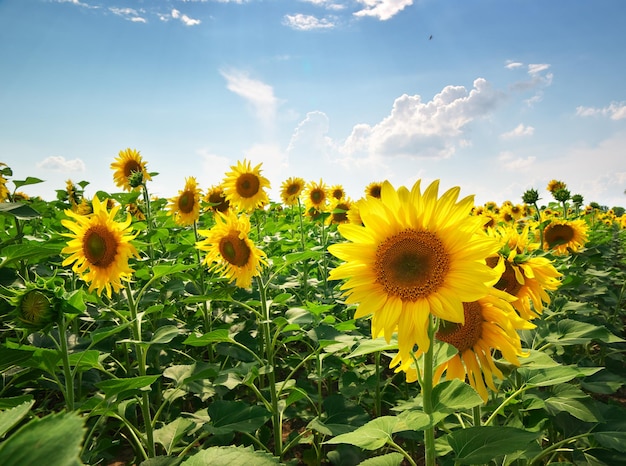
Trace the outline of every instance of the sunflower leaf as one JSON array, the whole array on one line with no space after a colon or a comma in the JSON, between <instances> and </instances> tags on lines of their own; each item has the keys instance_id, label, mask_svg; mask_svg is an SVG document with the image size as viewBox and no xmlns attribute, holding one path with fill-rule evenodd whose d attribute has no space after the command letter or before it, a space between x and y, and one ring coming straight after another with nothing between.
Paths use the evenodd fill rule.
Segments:
<instances>
[{"instance_id":1,"label":"sunflower leaf","mask_svg":"<svg viewBox=\"0 0 626 466\"><path fill-rule=\"evenodd\" d=\"M515 428L503 426L482 426L480 427L473 427L457 430L449 434L445 438L456 454L455 462L459 464L488 464L492 459L528 448L543 432L530 432Z\"/></svg>"}]
</instances>

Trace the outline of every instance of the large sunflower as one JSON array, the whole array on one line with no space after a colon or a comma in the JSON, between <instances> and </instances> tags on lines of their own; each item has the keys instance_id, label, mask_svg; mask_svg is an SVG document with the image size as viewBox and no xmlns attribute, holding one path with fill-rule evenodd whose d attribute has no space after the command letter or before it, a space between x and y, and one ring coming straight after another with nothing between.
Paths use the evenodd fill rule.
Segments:
<instances>
[{"instance_id":1,"label":"large sunflower","mask_svg":"<svg viewBox=\"0 0 626 466\"><path fill-rule=\"evenodd\" d=\"M523 319L530 320L542 314L544 303L549 304L551 300L547 292L556 290L560 284L561 273L557 271L550 260L545 257L533 256L533 251L537 249L536 243L529 243L529 228L527 225L520 234L514 227L499 228L491 233L499 238L503 245L498 255L487 259L487 265L500 267L504 266L504 270L499 280L494 287L518 298L511 303Z\"/></svg>"},{"instance_id":2,"label":"large sunflower","mask_svg":"<svg viewBox=\"0 0 626 466\"><path fill-rule=\"evenodd\" d=\"M297 204L300 196L305 186L305 180L301 178L297 177L290 177L282 183L281 188L280 195L282 200L285 205L289 206Z\"/></svg>"},{"instance_id":3,"label":"large sunflower","mask_svg":"<svg viewBox=\"0 0 626 466\"><path fill-rule=\"evenodd\" d=\"M114 181L117 186L127 191L130 191L137 188L137 186L132 186L128 178L135 173L140 172L142 175L142 180L147 181L151 180L151 177L147 171L147 163L144 162L139 152L134 149L128 148L120 151L117 158L111 165L111 169L115 170L114 175Z\"/></svg>"},{"instance_id":4,"label":"large sunflower","mask_svg":"<svg viewBox=\"0 0 626 466\"><path fill-rule=\"evenodd\" d=\"M553 253L559 255L565 255L571 252L575 252L584 247L588 239L587 235L588 229L587 223L583 220L578 219L574 220L566 220L553 217L551 223L546 226L543 233L544 243L544 248L552 250Z\"/></svg>"},{"instance_id":5,"label":"large sunflower","mask_svg":"<svg viewBox=\"0 0 626 466\"><path fill-rule=\"evenodd\" d=\"M128 280L133 272L127 263L130 257L139 257L137 250L129 241L135 238L136 234L132 234L130 213L124 222L118 222L114 220L120 206L114 206L109 213L105 203L101 203L98 198L93 197L93 214L84 216L66 209L65 214L75 220L63 219L61 224L73 232L62 234L70 238L62 253L71 255L63 261L62 266L73 264L72 270L80 275L82 279L90 284L89 291L95 289L99 296L104 289L108 296L111 297L111 288L117 292L124 287L121 280Z\"/></svg>"},{"instance_id":6,"label":"large sunflower","mask_svg":"<svg viewBox=\"0 0 626 466\"><path fill-rule=\"evenodd\" d=\"M488 294L479 300L463 304L465 324L441 321L435 338L452 345L458 350L457 354L436 368L433 377L433 382L437 384L444 371L448 380L453 379L468 380L470 385L477 391L485 403L488 398L487 386L494 391L498 391L492 378L504 379L503 375L494 363L493 354L494 350L498 350L509 363L519 366L518 356L524 356L517 330L534 328L533 324L519 317L505 300ZM392 361L390 367L400 365L395 372L405 370L408 383L417 380L417 371L410 360L402 362L398 354Z\"/></svg>"},{"instance_id":7,"label":"large sunflower","mask_svg":"<svg viewBox=\"0 0 626 466\"><path fill-rule=\"evenodd\" d=\"M269 180L261 175L261 163L252 168L250 162L244 159L243 163L238 161L236 166L231 166L232 171L227 173L223 183L224 192L229 203L238 210L250 212L269 203L269 199L264 189L270 188L270 184Z\"/></svg>"},{"instance_id":8,"label":"large sunflower","mask_svg":"<svg viewBox=\"0 0 626 466\"><path fill-rule=\"evenodd\" d=\"M207 237L196 243L196 247L201 250L207 252L204 262L212 269L224 275L231 282L235 281L237 286L243 288L250 287L253 276L258 275L262 265L266 263L265 253L257 248L249 238L250 224L249 218L245 214L239 217L229 209L227 215L217 212L215 217L216 223L210 230L199 230L199 234Z\"/></svg>"},{"instance_id":9,"label":"large sunflower","mask_svg":"<svg viewBox=\"0 0 626 466\"><path fill-rule=\"evenodd\" d=\"M427 332L431 314L451 322L463 323L464 319L463 302L471 302L485 296L499 277L499 272L486 265L485 258L495 253L499 247L497 242L482 232L481 218L469 215L474 197L469 196L457 202L460 189L456 186L438 198L438 179L422 193L419 180L410 190L403 187L396 191L388 181L382 185L381 199L369 197L358 207L363 225L343 224L338 227L340 233L352 243L330 245L329 252L346 262L331 271L330 279L348 279L341 288L346 291L346 302L350 304L358 303L355 318L372 315L372 335L375 339L383 334L388 342L394 332L398 333L399 354L403 361L410 359L415 343L425 352L431 344Z\"/></svg>"},{"instance_id":10,"label":"large sunflower","mask_svg":"<svg viewBox=\"0 0 626 466\"><path fill-rule=\"evenodd\" d=\"M195 177L188 177L183 190L178 192L178 195L170 199L168 207L170 209L170 213L174 218L175 222L180 225L191 225L199 219L201 191L198 187Z\"/></svg>"}]
</instances>

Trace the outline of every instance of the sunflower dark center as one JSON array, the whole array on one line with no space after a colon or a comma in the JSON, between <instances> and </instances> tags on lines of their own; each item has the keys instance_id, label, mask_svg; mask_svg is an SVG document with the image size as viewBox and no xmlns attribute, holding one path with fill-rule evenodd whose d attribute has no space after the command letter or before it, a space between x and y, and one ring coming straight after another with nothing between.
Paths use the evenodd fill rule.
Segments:
<instances>
[{"instance_id":1,"label":"sunflower dark center","mask_svg":"<svg viewBox=\"0 0 626 466\"><path fill-rule=\"evenodd\" d=\"M251 251L245 240L239 238L236 233L232 233L221 239L219 245L219 251L223 258L231 264L240 267L247 265L250 257Z\"/></svg>"},{"instance_id":2,"label":"sunflower dark center","mask_svg":"<svg viewBox=\"0 0 626 466\"><path fill-rule=\"evenodd\" d=\"M310 193L310 198L313 204L319 204L323 202L325 198L325 194L324 190L320 189L313 189Z\"/></svg>"},{"instance_id":3,"label":"sunflower dark center","mask_svg":"<svg viewBox=\"0 0 626 466\"><path fill-rule=\"evenodd\" d=\"M502 274L498 282L493 286L497 289L508 293L513 296L517 296L523 285L517 279L514 267L507 261L505 261L505 270ZM498 259L493 257L487 259L486 264L492 268L496 266ZM523 271L519 269L517 271L523 275Z\"/></svg>"},{"instance_id":4,"label":"sunflower dark center","mask_svg":"<svg viewBox=\"0 0 626 466\"><path fill-rule=\"evenodd\" d=\"M221 212L226 212L229 207L229 203L226 199L222 192L215 192L210 194L209 201L211 204L215 204L212 208L213 210Z\"/></svg>"},{"instance_id":5,"label":"sunflower dark center","mask_svg":"<svg viewBox=\"0 0 626 466\"><path fill-rule=\"evenodd\" d=\"M178 206L180 211L186 214L191 213L194 207L195 199L194 193L191 191L184 191L179 197L178 202Z\"/></svg>"},{"instance_id":6,"label":"sunflower dark center","mask_svg":"<svg viewBox=\"0 0 626 466\"><path fill-rule=\"evenodd\" d=\"M124 168L124 176L127 177L129 176L133 173L142 171L142 166L137 161L133 160L130 160L125 163Z\"/></svg>"},{"instance_id":7,"label":"sunflower dark center","mask_svg":"<svg viewBox=\"0 0 626 466\"><path fill-rule=\"evenodd\" d=\"M300 190L300 186L297 184L292 184L288 186L287 190L287 194L290 195L294 195L298 194Z\"/></svg>"},{"instance_id":8,"label":"sunflower dark center","mask_svg":"<svg viewBox=\"0 0 626 466\"><path fill-rule=\"evenodd\" d=\"M335 208L335 210L332 214L332 221L335 223L344 223L348 221L347 211L349 210L349 206L345 203L338 203Z\"/></svg>"},{"instance_id":9,"label":"sunflower dark center","mask_svg":"<svg viewBox=\"0 0 626 466\"><path fill-rule=\"evenodd\" d=\"M443 320L440 323L439 329L436 334L437 339L452 345L461 353L471 348L478 342L482 335L482 325L484 321L482 316L480 303L477 302L463 303L465 324L450 322Z\"/></svg>"},{"instance_id":10,"label":"sunflower dark center","mask_svg":"<svg viewBox=\"0 0 626 466\"><path fill-rule=\"evenodd\" d=\"M260 183L259 178L255 175L251 173L244 173L238 177L236 184L236 188L237 192L241 197L248 198L255 196L259 191L260 187Z\"/></svg>"},{"instance_id":11,"label":"sunflower dark center","mask_svg":"<svg viewBox=\"0 0 626 466\"><path fill-rule=\"evenodd\" d=\"M369 195L375 198L381 198L381 186L376 185L376 186L371 187L369 191Z\"/></svg>"},{"instance_id":12,"label":"sunflower dark center","mask_svg":"<svg viewBox=\"0 0 626 466\"><path fill-rule=\"evenodd\" d=\"M555 225L551 225L544 231L545 240L548 244L550 248L557 246L561 244L566 244L571 241L574 237L574 229L570 225L556 224Z\"/></svg>"},{"instance_id":13,"label":"sunflower dark center","mask_svg":"<svg viewBox=\"0 0 626 466\"><path fill-rule=\"evenodd\" d=\"M107 268L110 264L114 262L117 253L118 243L116 238L109 229L101 225L91 226L85 234L83 240L83 253L91 266L96 266L100 268Z\"/></svg>"},{"instance_id":14,"label":"sunflower dark center","mask_svg":"<svg viewBox=\"0 0 626 466\"><path fill-rule=\"evenodd\" d=\"M388 294L396 296L405 301L414 301L426 297L435 291L443 284L449 268L449 258L440 239L433 232L408 229L388 238L378 246L374 267L378 283L382 285Z\"/></svg>"},{"instance_id":15,"label":"sunflower dark center","mask_svg":"<svg viewBox=\"0 0 626 466\"><path fill-rule=\"evenodd\" d=\"M339 200L343 198L344 194L343 190L339 189L337 189L332 192L332 197L335 199Z\"/></svg>"}]
</instances>

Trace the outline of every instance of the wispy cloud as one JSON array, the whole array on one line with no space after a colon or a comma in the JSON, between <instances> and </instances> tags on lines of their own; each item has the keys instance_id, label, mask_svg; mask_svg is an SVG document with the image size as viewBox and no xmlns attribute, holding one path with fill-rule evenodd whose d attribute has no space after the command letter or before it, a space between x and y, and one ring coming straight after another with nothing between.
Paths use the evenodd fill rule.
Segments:
<instances>
[{"instance_id":1,"label":"wispy cloud","mask_svg":"<svg viewBox=\"0 0 626 466\"><path fill-rule=\"evenodd\" d=\"M342 10L346 8L347 7L343 4L338 3L332 0L300 0L303 2L312 4L318 6L323 7L330 10Z\"/></svg>"},{"instance_id":2,"label":"wispy cloud","mask_svg":"<svg viewBox=\"0 0 626 466\"><path fill-rule=\"evenodd\" d=\"M137 10L130 8L123 8L109 7L109 11L114 14L132 22L138 22L145 23L148 21L141 14L145 13L143 10L139 12Z\"/></svg>"},{"instance_id":3,"label":"wispy cloud","mask_svg":"<svg viewBox=\"0 0 626 466\"><path fill-rule=\"evenodd\" d=\"M535 127L530 126L526 126L520 123L517 127L510 131L504 133L499 136L504 139L508 139L520 137L525 136L530 136L534 134Z\"/></svg>"},{"instance_id":4,"label":"wispy cloud","mask_svg":"<svg viewBox=\"0 0 626 466\"><path fill-rule=\"evenodd\" d=\"M368 16L375 17L383 21L387 20L391 18L406 7L413 4L413 0L357 0L359 4L364 5L364 8L355 12L354 15L358 17Z\"/></svg>"},{"instance_id":5,"label":"wispy cloud","mask_svg":"<svg viewBox=\"0 0 626 466\"><path fill-rule=\"evenodd\" d=\"M511 70L523 67L523 63L510 60L506 62L505 67L506 68Z\"/></svg>"},{"instance_id":6,"label":"wispy cloud","mask_svg":"<svg viewBox=\"0 0 626 466\"><path fill-rule=\"evenodd\" d=\"M274 94L273 87L261 81L249 77L247 73L237 70L230 69L228 70L221 70L220 72L227 82L227 89L238 95L250 103L253 107L257 118L267 125L272 124L275 119L278 104L278 100Z\"/></svg>"},{"instance_id":7,"label":"wispy cloud","mask_svg":"<svg viewBox=\"0 0 626 466\"><path fill-rule=\"evenodd\" d=\"M85 166L84 162L80 159L67 160L62 156L50 156L35 165L39 168L55 171L81 172L85 171Z\"/></svg>"},{"instance_id":8,"label":"wispy cloud","mask_svg":"<svg viewBox=\"0 0 626 466\"><path fill-rule=\"evenodd\" d=\"M202 22L198 19L195 19L191 18L185 14L182 14L179 10L175 9L172 9L171 14L172 18L180 20L181 22L187 26L193 26L198 25Z\"/></svg>"},{"instance_id":9,"label":"wispy cloud","mask_svg":"<svg viewBox=\"0 0 626 466\"><path fill-rule=\"evenodd\" d=\"M608 117L613 120L617 120L626 119L626 102L612 102L611 104L605 107L601 108L588 107L580 106L576 108L576 115L582 117L599 116Z\"/></svg>"},{"instance_id":10,"label":"wispy cloud","mask_svg":"<svg viewBox=\"0 0 626 466\"><path fill-rule=\"evenodd\" d=\"M357 152L369 154L374 153L392 155L404 155L412 157L422 157L445 158L451 156L459 145L467 143L463 137L464 129L467 124L476 119L487 116L505 99L505 94L496 90L483 78L479 78L474 81L472 89L468 92L464 86L447 86L429 102L423 102L419 95L404 95L396 99L390 114L376 125L360 124L355 126L343 146L343 152L349 154Z\"/></svg>"},{"instance_id":11,"label":"wispy cloud","mask_svg":"<svg viewBox=\"0 0 626 466\"><path fill-rule=\"evenodd\" d=\"M525 158L521 157L517 157L511 152L506 151L501 153L498 157L498 161L503 168L509 171L519 172L521 171L525 172L529 171L533 166L535 162L536 158L535 156L529 156Z\"/></svg>"},{"instance_id":12,"label":"wispy cloud","mask_svg":"<svg viewBox=\"0 0 626 466\"><path fill-rule=\"evenodd\" d=\"M336 26L335 22L328 18L318 18L312 15L298 14L293 15L285 15L283 19L283 24L293 29L305 31L323 29L330 29Z\"/></svg>"}]
</instances>

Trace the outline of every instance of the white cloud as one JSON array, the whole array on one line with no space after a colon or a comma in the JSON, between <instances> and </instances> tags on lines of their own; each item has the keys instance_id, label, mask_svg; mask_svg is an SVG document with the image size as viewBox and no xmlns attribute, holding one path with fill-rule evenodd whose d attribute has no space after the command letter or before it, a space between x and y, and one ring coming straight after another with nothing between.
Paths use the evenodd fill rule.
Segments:
<instances>
[{"instance_id":1,"label":"white cloud","mask_svg":"<svg viewBox=\"0 0 626 466\"><path fill-rule=\"evenodd\" d=\"M473 84L473 88L468 92L464 86L447 86L429 102L422 102L420 95L403 95L395 100L391 113L380 122L373 126L366 124L355 125L350 135L346 140L342 149L344 153L351 154L359 152L387 155L405 155L413 157L423 157L446 158L452 155L460 144L469 144L463 137L463 132L466 125L472 121L487 115L498 106L505 96L502 92L494 90L484 78L477 78Z\"/></svg>"},{"instance_id":2,"label":"white cloud","mask_svg":"<svg viewBox=\"0 0 626 466\"><path fill-rule=\"evenodd\" d=\"M305 119L299 123L292 136L286 151L291 152L295 150L299 147L305 147L310 148L321 156L327 153L330 146L332 146L332 141L327 136L329 129L329 119L325 113L318 111L308 112Z\"/></svg>"},{"instance_id":3,"label":"white cloud","mask_svg":"<svg viewBox=\"0 0 626 466\"><path fill-rule=\"evenodd\" d=\"M529 156L525 158L520 157L516 157L512 152L506 151L498 155L498 160L503 168L508 171L521 172L526 172L530 171L533 166L535 162L536 158L535 156Z\"/></svg>"},{"instance_id":4,"label":"white cloud","mask_svg":"<svg viewBox=\"0 0 626 466\"><path fill-rule=\"evenodd\" d=\"M526 126L520 123L517 127L510 131L504 133L500 135L501 138L506 139L514 138L524 136L530 136L534 134L535 127L530 126Z\"/></svg>"},{"instance_id":5,"label":"white cloud","mask_svg":"<svg viewBox=\"0 0 626 466\"><path fill-rule=\"evenodd\" d=\"M370 16L375 17L383 21L389 19L408 6L413 5L413 0L357 0L360 4L364 5L365 8L354 13L355 16L359 17Z\"/></svg>"},{"instance_id":6,"label":"white cloud","mask_svg":"<svg viewBox=\"0 0 626 466\"><path fill-rule=\"evenodd\" d=\"M613 120L617 120L626 119L626 102L612 102L611 104L605 107L601 108L588 107L580 106L576 108L576 115L584 117L595 116L601 116L608 117Z\"/></svg>"},{"instance_id":7,"label":"white cloud","mask_svg":"<svg viewBox=\"0 0 626 466\"><path fill-rule=\"evenodd\" d=\"M51 156L36 164L37 168L39 168L56 171L81 172L85 171L85 166L84 162L80 159L67 160L62 156Z\"/></svg>"},{"instance_id":8,"label":"white cloud","mask_svg":"<svg viewBox=\"0 0 626 466\"><path fill-rule=\"evenodd\" d=\"M322 18L320 19L312 15L298 14L293 15L285 15L283 19L283 24L293 29L307 31L307 30L324 29L329 29L335 27L335 23L327 18Z\"/></svg>"},{"instance_id":9,"label":"white cloud","mask_svg":"<svg viewBox=\"0 0 626 466\"><path fill-rule=\"evenodd\" d=\"M246 73L238 70L221 70L220 72L227 82L227 88L247 101L253 106L257 118L265 124L271 124L275 119L278 104L278 100L274 94L273 87L261 81L250 78Z\"/></svg>"},{"instance_id":10,"label":"white cloud","mask_svg":"<svg viewBox=\"0 0 626 466\"><path fill-rule=\"evenodd\" d=\"M123 8L109 7L109 11L116 15L121 17L132 22L138 22L145 23L148 21L143 17L136 10L131 8Z\"/></svg>"},{"instance_id":11,"label":"white cloud","mask_svg":"<svg viewBox=\"0 0 626 466\"><path fill-rule=\"evenodd\" d=\"M546 70L550 68L550 64L529 64L528 67L528 73L532 75L534 75Z\"/></svg>"},{"instance_id":12,"label":"white cloud","mask_svg":"<svg viewBox=\"0 0 626 466\"><path fill-rule=\"evenodd\" d=\"M87 8L97 9L100 8L99 6L91 5L87 3L82 2L79 0L55 0L56 3L68 3L79 6Z\"/></svg>"},{"instance_id":13,"label":"white cloud","mask_svg":"<svg viewBox=\"0 0 626 466\"><path fill-rule=\"evenodd\" d=\"M523 67L523 63L509 60L509 62L508 60L504 68L511 69L515 69Z\"/></svg>"},{"instance_id":14,"label":"white cloud","mask_svg":"<svg viewBox=\"0 0 626 466\"><path fill-rule=\"evenodd\" d=\"M200 20L191 18L185 14L181 14L181 12L180 11L176 9L172 9L171 14L172 18L177 19L178 19L184 24L187 26L194 26L200 24L201 22Z\"/></svg>"},{"instance_id":15,"label":"white cloud","mask_svg":"<svg viewBox=\"0 0 626 466\"><path fill-rule=\"evenodd\" d=\"M307 3L310 3L316 6L323 7L330 10L341 10L345 9L345 5L340 4L335 2L332 0L300 0Z\"/></svg>"}]
</instances>

